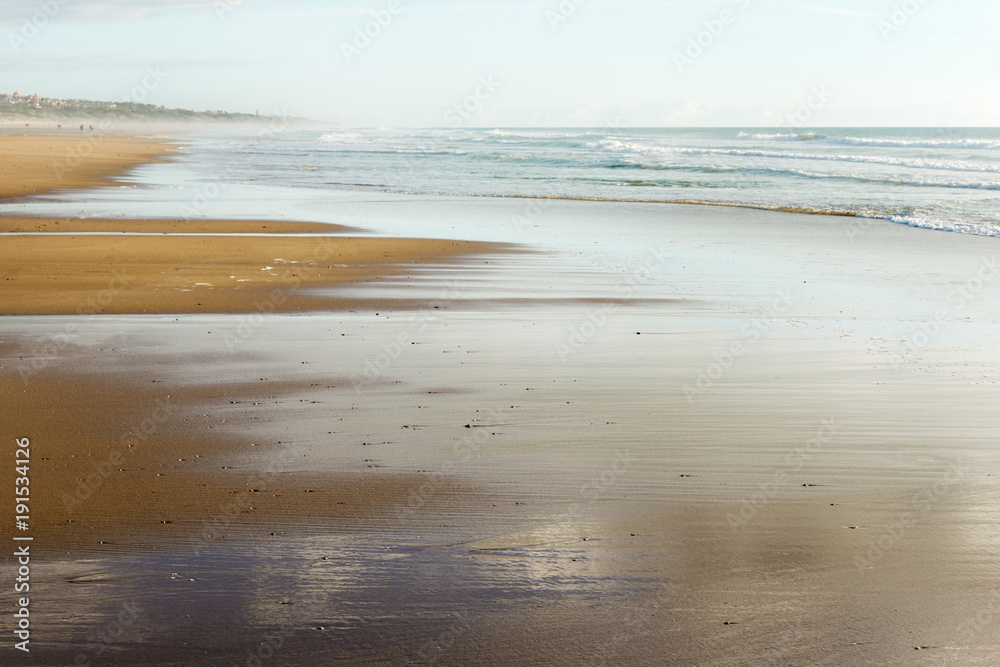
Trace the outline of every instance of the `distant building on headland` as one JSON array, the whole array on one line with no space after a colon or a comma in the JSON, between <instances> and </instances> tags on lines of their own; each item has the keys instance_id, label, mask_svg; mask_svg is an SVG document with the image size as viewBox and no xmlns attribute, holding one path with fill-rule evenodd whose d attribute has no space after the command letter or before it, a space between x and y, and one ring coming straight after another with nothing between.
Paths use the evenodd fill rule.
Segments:
<instances>
[{"instance_id":1,"label":"distant building on headland","mask_svg":"<svg viewBox=\"0 0 1000 667\"><path fill-rule=\"evenodd\" d=\"M72 99L62 99L42 97L37 93L29 96L22 96L18 90L11 94L0 94L0 106L13 106L18 105L38 108L47 107L60 107L69 108L96 107L113 108L117 105L112 102L97 102L88 100Z\"/></svg>"},{"instance_id":2,"label":"distant building on headland","mask_svg":"<svg viewBox=\"0 0 1000 667\"><path fill-rule=\"evenodd\" d=\"M13 94L0 94L0 104L14 105L15 104L23 104L37 106L45 104L50 105L60 101L50 98L43 98L36 93L29 96L23 96L16 90Z\"/></svg>"}]
</instances>

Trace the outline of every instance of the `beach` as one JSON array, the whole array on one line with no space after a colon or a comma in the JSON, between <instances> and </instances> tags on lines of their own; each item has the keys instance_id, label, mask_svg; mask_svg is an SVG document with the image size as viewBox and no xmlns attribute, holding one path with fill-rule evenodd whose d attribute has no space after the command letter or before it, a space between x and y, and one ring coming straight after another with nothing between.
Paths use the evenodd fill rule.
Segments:
<instances>
[{"instance_id":1,"label":"beach","mask_svg":"<svg viewBox=\"0 0 1000 667\"><path fill-rule=\"evenodd\" d=\"M992 665L1000 649L995 516L1000 494L997 430L1000 239L850 217L655 202L441 196L355 190L304 203L279 219L255 218L234 204L232 216L134 218L125 213L80 218L63 210L124 183L144 164L170 169L184 140L132 135L91 142L77 165L78 134L58 135L0 136L0 196L12 206L0 220L0 395L4 440L31 439L32 648L41 664L175 664ZM37 216L38 197L57 194L50 216ZM564 237L588 240L569 252Z\"/></svg>"}]
</instances>

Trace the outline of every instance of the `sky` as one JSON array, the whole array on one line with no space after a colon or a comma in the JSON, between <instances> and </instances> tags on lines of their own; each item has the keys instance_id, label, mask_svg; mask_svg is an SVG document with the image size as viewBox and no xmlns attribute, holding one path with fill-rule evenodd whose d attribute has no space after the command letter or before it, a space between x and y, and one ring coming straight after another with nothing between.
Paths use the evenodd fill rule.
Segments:
<instances>
[{"instance_id":1,"label":"sky","mask_svg":"<svg viewBox=\"0 0 1000 667\"><path fill-rule=\"evenodd\" d=\"M168 107L291 115L361 127L465 127L746 126L1000 126L1000 3L995 0L619 0L485 0L481 2L447 0L5 0L0 5L0 91L65 98L142 101Z\"/></svg>"}]
</instances>

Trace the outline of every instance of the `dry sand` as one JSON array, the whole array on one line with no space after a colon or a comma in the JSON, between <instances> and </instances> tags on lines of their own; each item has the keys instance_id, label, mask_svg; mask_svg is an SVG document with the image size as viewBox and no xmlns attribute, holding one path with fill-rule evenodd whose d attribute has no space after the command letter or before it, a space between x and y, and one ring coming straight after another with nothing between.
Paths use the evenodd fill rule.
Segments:
<instances>
[{"instance_id":1,"label":"dry sand","mask_svg":"<svg viewBox=\"0 0 1000 667\"><path fill-rule=\"evenodd\" d=\"M666 283L639 288L577 347L571 338L623 280L557 253L506 254L485 264L459 261L496 247L350 237L239 238L239 251L199 246L205 238L47 236L21 237L5 259L62 252L51 290L22 263L32 300L3 280L3 300L45 314L0 318L3 438L32 437L39 581L37 619L49 663L72 663L92 635L114 621L126 601L143 610L102 660L106 664L291 664L994 665L1000 652L995 515L1000 493L996 287L1000 279L981 284L960 307L948 298L996 260L997 240L879 225L863 229L865 243L851 241L834 219L748 211L555 202L543 222L583 228L621 215L667 244ZM75 305L107 289L108 272L76 289L62 266L74 245L96 238L87 255L102 272L140 255L136 283L152 291L173 258L188 281L211 282L223 297L204 313L183 316L77 315ZM224 279L285 261L316 261L308 253L329 240L358 252L337 272L281 292L313 315L237 316L247 303ZM380 275L406 295L388 311L349 313L336 310L374 293ZM150 311L191 312L207 290L151 299ZM463 201L470 220L507 216L501 206ZM943 326L914 350L905 348L941 309L948 314ZM109 299L105 312L142 313L123 290ZM253 278L258 297L272 289L275 276ZM428 267L412 280L410 259ZM792 295L775 311L777 293ZM399 215L419 207L400 201Z\"/></svg>"},{"instance_id":2,"label":"dry sand","mask_svg":"<svg viewBox=\"0 0 1000 667\"><path fill-rule=\"evenodd\" d=\"M115 177L141 165L168 159L176 144L141 136L125 134L66 131L58 134L29 133L25 134L0 133L0 198L24 197L59 189L74 189L110 185Z\"/></svg>"}]
</instances>

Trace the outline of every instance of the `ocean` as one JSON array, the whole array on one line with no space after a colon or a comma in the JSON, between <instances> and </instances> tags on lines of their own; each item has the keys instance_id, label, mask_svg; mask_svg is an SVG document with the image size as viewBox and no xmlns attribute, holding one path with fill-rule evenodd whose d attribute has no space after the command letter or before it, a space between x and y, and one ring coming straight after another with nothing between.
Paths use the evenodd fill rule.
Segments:
<instances>
[{"instance_id":1,"label":"ocean","mask_svg":"<svg viewBox=\"0 0 1000 667\"><path fill-rule=\"evenodd\" d=\"M279 123L251 135L201 135L187 149L186 165L200 174L201 180L278 188L395 192L430 196L527 197L724 205L881 219L916 227L992 236L1000 236L1000 129L947 128L695 129L365 129L297 130Z\"/></svg>"}]
</instances>

